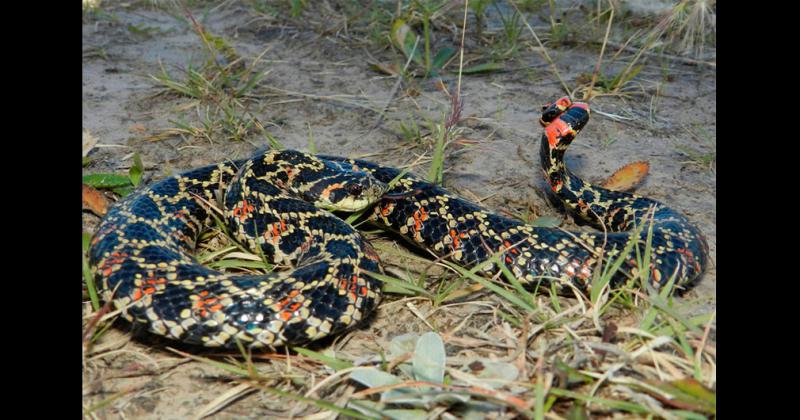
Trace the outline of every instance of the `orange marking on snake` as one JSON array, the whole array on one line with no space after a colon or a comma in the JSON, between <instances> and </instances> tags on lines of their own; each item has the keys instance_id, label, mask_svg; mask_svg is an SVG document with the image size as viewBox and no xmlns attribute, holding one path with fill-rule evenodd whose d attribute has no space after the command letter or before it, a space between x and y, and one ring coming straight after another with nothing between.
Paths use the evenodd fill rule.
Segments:
<instances>
[{"instance_id":1,"label":"orange marking on snake","mask_svg":"<svg viewBox=\"0 0 800 420\"><path fill-rule=\"evenodd\" d=\"M582 280L584 280L588 279L591 275L591 271L589 268L589 264L587 259L586 261L582 262L580 266L579 271L576 276L577 277Z\"/></svg>"},{"instance_id":2,"label":"orange marking on snake","mask_svg":"<svg viewBox=\"0 0 800 420\"><path fill-rule=\"evenodd\" d=\"M559 142L561 138L573 131L571 127L566 122L559 118L551 122L545 129L545 133L547 137L549 145L551 149L555 148Z\"/></svg>"},{"instance_id":3,"label":"orange marking on snake","mask_svg":"<svg viewBox=\"0 0 800 420\"><path fill-rule=\"evenodd\" d=\"M691 263L694 263L695 269L700 272L702 267L695 257L692 251L688 250L684 248L678 248L674 251L680 254L684 255L689 259L691 260Z\"/></svg>"},{"instance_id":4,"label":"orange marking on snake","mask_svg":"<svg viewBox=\"0 0 800 420\"><path fill-rule=\"evenodd\" d=\"M393 209L394 205L393 203L390 203L380 209L380 214L385 217L389 215Z\"/></svg>"},{"instance_id":5,"label":"orange marking on snake","mask_svg":"<svg viewBox=\"0 0 800 420\"><path fill-rule=\"evenodd\" d=\"M334 183L325 188L320 195L322 197L327 199L332 191L336 189L340 188L344 185L340 183Z\"/></svg>"},{"instance_id":6,"label":"orange marking on snake","mask_svg":"<svg viewBox=\"0 0 800 420\"><path fill-rule=\"evenodd\" d=\"M559 98L556 102L556 104L559 108L564 109L568 108L572 103L569 97L565 96L561 98Z\"/></svg>"},{"instance_id":7,"label":"orange marking on snake","mask_svg":"<svg viewBox=\"0 0 800 420\"><path fill-rule=\"evenodd\" d=\"M281 300L276 304L279 310L286 306L289 302L299 294L299 290L292 290L289 294L288 296Z\"/></svg>"},{"instance_id":8,"label":"orange marking on snake","mask_svg":"<svg viewBox=\"0 0 800 420\"><path fill-rule=\"evenodd\" d=\"M275 238L279 237L281 233L280 226L280 225L276 223L272 225L272 233L274 238Z\"/></svg>"},{"instance_id":9,"label":"orange marking on snake","mask_svg":"<svg viewBox=\"0 0 800 420\"><path fill-rule=\"evenodd\" d=\"M556 183L551 185L551 187L552 191L557 192L562 188L563 182L561 181L557 181Z\"/></svg>"},{"instance_id":10,"label":"orange marking on snake","mask_svg":"<svg viewBox=\"0 0 800 420\"><path fill-rule=\"evenodd\" d=\"M249 204L246 199L241 202L241 206L234 208L233 213L233 217L239 217L240 221L244 221L247 216L254 208L254 206Z\"/></svg>"},{"instance_id":11,"label":"orange marking on snake","mask_svg":"<svg viewBox=\"0 0 800 420\"><path fill-rule=\"evenodd\" d=\"M415 231L419 231L421 227L423 222L428 219L428 215L424 207L421 207L413 213L413 218L415 222Z\"/></svg>"},{"instance_id":12,"label":"orange marking on snake","mask_svg":"<svg viewBox=\"0 0 800 420\"><path fill-rule=\"evenodd\" d=\"M453 248L458 248L459 246L459 237L458 233L455 229L451 229L449 233L451 238L452 238L453 244Z\"/></svg>"},{"instance_id":13,"label":"orange marking on snake","mask_svg":"<svg viewBox=\"0 0 800 420\"><path fill-rule=\"evenodd\" d=\"M505 240L503 243L506 248L507 249L513 254L518 255L519 253L519 251L515 248L513 248L511 243L509 241Z\"/></svg>"}]
</instances>

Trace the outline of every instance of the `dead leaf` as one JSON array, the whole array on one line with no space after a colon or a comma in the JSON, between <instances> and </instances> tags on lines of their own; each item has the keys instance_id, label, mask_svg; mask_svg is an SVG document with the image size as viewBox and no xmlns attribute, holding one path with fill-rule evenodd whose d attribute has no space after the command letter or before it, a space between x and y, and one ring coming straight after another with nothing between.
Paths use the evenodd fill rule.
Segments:
<instances>
[{"instance_id":1,"label":"dead leaf","mask_svg":"<svg viewBox=\"0 0 800 420\"><path fill-rule=\"evenodd\" d=\"M631 190L639 186L647 175L649 171L649 161L632 162L624 166L619 169L606 180L602 185L603 188L615 191L626 191Z\"/></svg>"},{"instance_id":2,"label":"dead leaf","mask_svg":"<svg viewBox=\"0 0 800 420\"><path fill-rule=\"evenodd\" d=\"M147 131L147 129L144 125L140 124L135 124L130 126L129 127L129 132L133 133L142 134Z\"/></svg>"},{"instance_id":3,"label":"dead leaf","mask_svg":"<svg viewBox=\"0 0 800 420\"><path fill-rule=\"evenodd\" d=\"M94 148L98 141L99 140L88 132L90 131L83 129L82 148L82 157L86 157L90 151Z\"/></svg>"},{"instance_id":4,"label":"dead leaf","mask_svg":"<svg viewBox=\"0 0 800 420\"><path fill-rule=\"evenodd\" d=\"M101 217L105 215L108 209L109 204L105 195L96 189L86 184L82 184L82 196L83 208L88 210Z\"/></svg>"}]
</instances>

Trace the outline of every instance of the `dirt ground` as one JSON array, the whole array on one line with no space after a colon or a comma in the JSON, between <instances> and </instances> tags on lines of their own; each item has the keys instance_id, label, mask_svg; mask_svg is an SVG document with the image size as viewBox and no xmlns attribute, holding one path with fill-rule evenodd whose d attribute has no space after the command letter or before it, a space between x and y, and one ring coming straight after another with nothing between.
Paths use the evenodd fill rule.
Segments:
<instances>
[{"instance_id":1,"label":"dirt ground","mask_svg":"<svg viewBox=\"0 0 800 420\"><path fill-rule=\"evenodd\" d=\"M310 136L319 153L366 158L391 166L407 165L429 149L427 144L412 144L401 136L400 123L439 121L449 108L448 100L432 81L415 79L413 93L406 82L395 91L397 77L373 71L367 62L398 62L397 52L356 42L334 19L327 33L297 24L300 20L270 18L255 12L248 2L227 1L214 6L191 9L209 32L225 38L240 55L251 60L263 53L259 68L267 73L248 107L269 133L289 148L308 150ZM150 77L166 69L177 78L190 65L200 66L208 54L178 7L167 13L165 4L110 2L101 4L104 15L83 18L83 127L99 140L83 173L127 173L133 151L141 154L146 180L230 158L246 157L267 142L259 132L248 133L242 141L181 135L152 139L181 122L199 126L202 117L190 99L167 92ZM658 95L601 96L592 100L593 118L567 154L567 164L576 173L590 180L602 180L626 163L647 159L652 170L637 193L665 202L684 213L706 233L713 263L700 284L680 299L692 303L681 310L691 315L716 311L716 174L713 167L703 166L684 151L691 150L701 154L712 152L716 141L716 69L671 62L667 67L653 60L635 77L638 84L658 87ZM461 88L464 105L461 137L467 140L449 149L445 162L444 186L468 198L485 198L484 206L519 214L533 207L542 215L562 216L545 200L537 155L540 130L537 121L539 107L565 93L539 52L524 49L508 70L463 76ZM89 415L98 418L186 418L212 414L218 418L327 417L331 412L250 388L240 391L228 372L172 353L168 347L197 352L145 334L131 334L129 325L118 321L84 357L84 408L104 402ZM429 330L410 307L430 313L431 302L389 295L368 324L317 348L320 352L331 345L339 356L353 360L373 355L399 334ZM286 359L256 359L263 375L275 375L275 386L289 387L302 395L322 379L321 370L287 364ZM566 45L550 51L563 79L570 83L594 69L599 51L586 46ZM433 324L443 327L454 325L475 308L463 305L435 313ZM354 388L339 384L312 395L330 402L343 402ZM99 218L84 212L84 231L93 232ZM380 247L406 247L377 234ZM448 72L442 80L452 92L456 85L456 76ZM389 257L387 264L408 264L401 259ZM426 175L427 165L415 171ZM487 303L485 295L473 304ZM379 110L388 109L381 120Z\"/></svg>"}]
</instances>

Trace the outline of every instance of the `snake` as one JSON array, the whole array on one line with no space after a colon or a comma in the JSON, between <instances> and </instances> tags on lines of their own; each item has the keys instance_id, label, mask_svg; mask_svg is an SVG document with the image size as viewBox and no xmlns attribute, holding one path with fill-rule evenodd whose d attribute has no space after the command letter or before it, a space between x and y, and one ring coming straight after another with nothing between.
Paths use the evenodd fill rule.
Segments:
<instances>
[{"instance_id":1,"label":"snake","mask_svg":"<svg viewBox=\"0 0 800 420\"><path fill-rule=\"evenodd\" d=\"M101 295L132 323L144 325L148 331L178 341L210 347L255 348L302 344L342 332L367 318L381 301L381 258L361 233L332 212L363 212L372 224L393 232L421 248L464 267L491 274L507 268L526 290L550 284L587 291L593 284L593 273L615 261L616 270L608 273L612 286L646 278L642 287L688 289L698 281L708 265L708 245L701 231L683 215L656 200L591 184L572 173L564 164L564 152L589 120L589 105L564 97L544 106L539 121L544 128L539 155L549 194L561 202L571 215L597 229L572 231L556 227L539 227L499 214L403 170L357 159L284 150L267 150L247 159L218 163L171 176L138 189L116 203L102 219L91 241L89 257ZM231 237L272 264L285 266L289 269L260 274L225 273L203 266L193 254L201 234L215 223L226 229ZM650 258L641 258L646 247Z\"/></svg>"}]
</instances>

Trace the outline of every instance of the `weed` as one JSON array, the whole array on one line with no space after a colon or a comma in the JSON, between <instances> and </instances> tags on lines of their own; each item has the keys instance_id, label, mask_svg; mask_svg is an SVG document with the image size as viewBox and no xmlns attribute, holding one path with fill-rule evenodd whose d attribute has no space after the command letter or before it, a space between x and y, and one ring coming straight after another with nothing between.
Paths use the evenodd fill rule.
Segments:
<instances>
[{"instance_id":1,"label":"weed","mask_svg":"<svg viewBox=\"0 0 800 420\"><path fill-rule=\"evenodd\" d=\"M689 159L683 162L688 164L695 165L703 169L714 172L716 160L716 138L709 132L704 127L698 126L691 128L684 126L683 128L689 135L705 145L708 150L704 150L681 144L676 144L674 148Z\"/></svg>"},{"instance_id":2,"label":"weed","mask_svg":"<svg viewBox=\"0 0 800 420\"><path fill-rule=\"evenodd\" d=\"M474 0L469 2L469 7L473 12L475 18L476 24L476 36L479 42L482 40L482 34L483 28L485 24L485 12L486 8L490 3L494 3L496 0Z\"/></svg>"},{"instance_id":3,"label":"weed","mask_svg":"<svg viewBox=\"0 0 800 420\"><path fill-rule=\"evenodd\" d=\"M149 76L156 82L171 92L196 100L194 106L197 114L200 118L201 125L196 127L181 121L172 121L178 128L168 130L168 134L186 134L207 139L210 143L217 134L234 141L242 140L252 133L258 121L248 113L246 103L259 83L269 72L255 69L261 58L268 50L264 50L248 67L232 46L223 38L210 33L198 24L190 12L185 10L196 32L205 46L208 53L205 63L197 68L191 65L187 66L183 80L179 80L170 74L162 64L160 74Z\"/></svg>"},{"instance_id":4,"label":"weed","mask_svg":"<svg viewBox=\"0 0 800 420\"><path fill-rule=\"evenodd\" d=\"M501 10L495 1L493 4L503 24L503 31L505 36L504 40L505 48L501 55L504 57L514 56L518 51L520 38L523 28L520 23L521 15L517 10L514 10L511 17L507 17Z\"/></svg>"}]
</instances>

